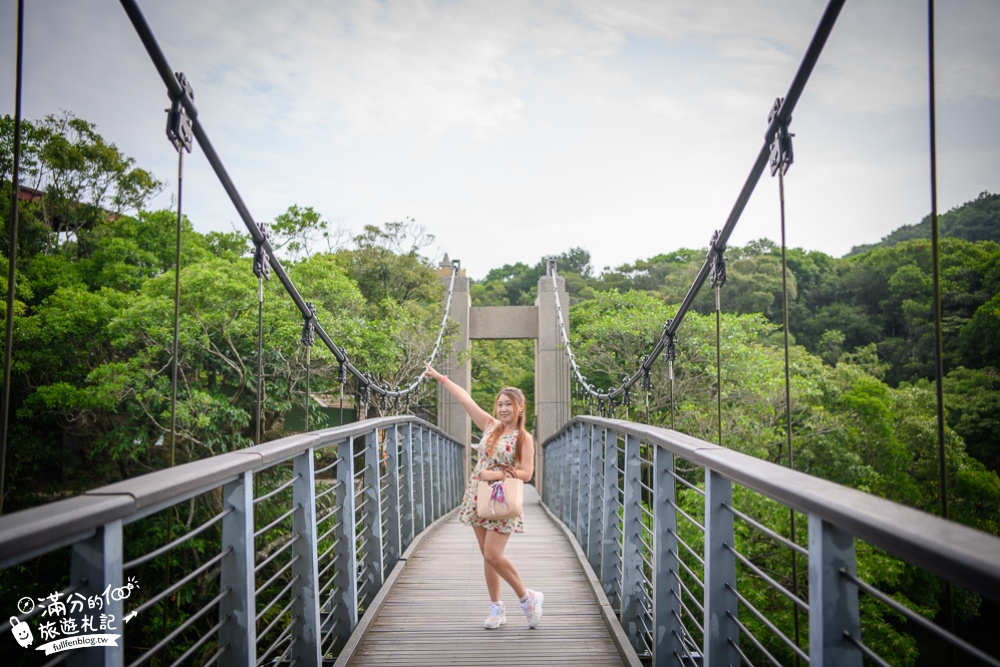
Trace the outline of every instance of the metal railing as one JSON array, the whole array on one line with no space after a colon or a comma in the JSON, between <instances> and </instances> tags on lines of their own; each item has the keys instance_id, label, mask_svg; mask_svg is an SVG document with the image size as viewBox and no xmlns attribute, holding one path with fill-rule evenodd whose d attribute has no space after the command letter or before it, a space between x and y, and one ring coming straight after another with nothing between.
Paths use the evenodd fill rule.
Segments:
<instances>
[{"instance_id":1,"label":"metal railing","mask_svg":"<svg viewBox=\"0 0 1000 667\"><path fill-rule=\"evenodd\" d=\"M118 647L57 653L50 665L69 658L105 665L180 664L259 665L285 663L316 665L335 657L413 537L460 502L463 491L464 447L436 428L410 415L375 419L289 437L99 488L84 494L0 518L0 567L7 578L14 566L36 562L34 569L64 567L66 586L45 601L46 591L22 591L42 603L18 619L33 618L38 642L78 636L83 615L107 621L106 631L125 635ZM184 535L163 534L164 515L174 511ZM77 616L69 626L58 622L72 616L71 595ZM53 624L42 632L43 619ZM150 534L162 538L150 545Z\"/></svg>"},{"instance_id":2,"label":"metal railing","mask_svg":"<svg viewBox=\"0 0 1000 667\"><path fill-rule=\"evenodd\" d=\"M655 666L682 665L800 664L850 666L891 664L891 658L879 655L862 637L864 605L885 605L889 616L947 644L959 659L955 664L1000 665L998 660L861 579L857 573L856 549L876 550L994 601L1000 600L1000 539L941 518L663 428L610 419L577 417L543 445L543 502L575 533L635 649ZM777 524L790 508L808 520L808 543L802 546L784 538ZM803 560L809 567L798 569L808 580L800 587L775 554Z\"/></svg>"}]
</instances>

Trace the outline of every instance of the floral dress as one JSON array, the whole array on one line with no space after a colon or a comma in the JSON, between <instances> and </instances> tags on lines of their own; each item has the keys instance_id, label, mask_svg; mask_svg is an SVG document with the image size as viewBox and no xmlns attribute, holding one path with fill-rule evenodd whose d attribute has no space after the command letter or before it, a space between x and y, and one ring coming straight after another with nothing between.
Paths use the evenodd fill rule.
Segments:
<instances>
[{"instance_id":1,"label":"floral dress","mask_svg":"<svg viewBox=\"0 0 1000 667\"><path fill-rule=\"evenodd\" d=\"M523 513L515 517L501 520L481 518L476 512L478 475L483 470L505 465L516 466L516 444L517 432L499 436L493 456L486 456L486 442L494 427L503 427L497 422L493 422L484 432L478 448L478 461L473 470L459 511L458 520L464 524L504 533L524 533L523 520Z\"/></svg>"}]
</instances>

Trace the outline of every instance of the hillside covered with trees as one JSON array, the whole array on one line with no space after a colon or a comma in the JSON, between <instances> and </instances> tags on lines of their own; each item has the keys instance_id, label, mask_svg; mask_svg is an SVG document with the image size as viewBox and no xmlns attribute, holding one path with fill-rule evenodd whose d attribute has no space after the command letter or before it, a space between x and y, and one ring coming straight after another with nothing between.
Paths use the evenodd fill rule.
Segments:
<instances>
[{"instance_id":1,"label":"hillside covered with trees","mask_svg":"<svg viewBox=\"0 0 1000 667\"><path fill-rule=\"evenodd\" d=\"M176 213L146 210L146 203L163 185L81 119L65 114L26 125L21 183L30 189L20 206L10 427L4 513L170 465L238 449L253 443L257 379L257 287L249 238L242 233L202 233L183 220L176 448L169 441ZM721 292L721 386L717 386L714 299L706 287L678 333L674 383L662 361L654 366L651 390L617 413L714 441L718 438L717 391L721 391L723 445L787 466L786 434L791 431L796 469L934 513L939 508L930 240L923 222L841 259L802 249L788 249L792 423L785 421L781 249L767 239L727 249L728 279ZM389 222L345 235L310 207L292 205L269 225L289 274L331 336L360 367L391 386L410 382L432 348L441 312L442 284L422 252L432 237L412 220ZM1000 195L987 193L941 217L947 468L951 518L995 535L1000 529ZM585 249L572 247L556 259L571 298L570 335L578 361L598 388L613 387L647 355L705 260L706 249L679 249L596 272ZM304 398L303 320L276 280L264 285L264 441L296 430ZM533 405L534 353L530 341L476 341L473 350L474 395L487 404L502 384L520 385ZM859 575L933 616L942 604L941 583L869 548L859 547ZM547 262L496 267L470 288L474 305L532 304ZM866 609L865 626L894 664L915 665L918 645L888 612ZM12 119L0 118L0 275L7 290ZM311 350L312 394L339 393L337 361L321 344ZM786 529L788 514L763 504L754 510L780 533ZM981 606L977 597L958 591L959 618L973 619ZM409 411L434 414L434 395L429 391ZM746 545L755 559L770 559L766 544ZM323 411L314 412L312 428L326 425ZM592 408L577 397L574 414Z\"/></svg>"},{"instance_id":2,"label":"hillside covered with trees","mask_svg":"<svg viewBox=\"0 0 1000 667\"><path fill-rule=\"evenodd\" d=\"M175 211L146 211L143 203L162 185L99 135L91 124L67 114L26 124L21 180L35 194L20 204L10 432L4 509L5 513L170 465L243 448L254 441L257 376L257 285L249 236L241 232L199 234L186 218L182 225L181 284L176 452L170 454L171 370L177 218ZM420 251L433 239L411 219L367 228L347 239L311 208L294 205L270 223L272 245L282 256L292 280L315 306L319 322L356 365L388 385L407 384L421 372L440 323L441 282ZM303 412L305 372L302 317L277 279L264 284L264 441L286 434L288 420ZM311 393L339 395L338 363L323 344L311 350ZM0 120L0 221L5 244L10 203L11 118ZM326 425L323 410L311 412L313 428ZM6 284L8 252L5 246L0 262Z\"/></svg>"}]
</instances>

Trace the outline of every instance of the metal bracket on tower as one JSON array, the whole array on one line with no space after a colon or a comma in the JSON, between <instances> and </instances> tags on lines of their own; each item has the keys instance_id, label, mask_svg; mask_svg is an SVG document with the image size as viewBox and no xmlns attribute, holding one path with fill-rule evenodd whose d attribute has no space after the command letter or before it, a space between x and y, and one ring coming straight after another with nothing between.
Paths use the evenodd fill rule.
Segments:
<instances>
[{"instance_id":1,"label":"metal bracket on tower","mask_svg":"<svg viewBox=\"0 0 1000 667\"><path fill-rule=\"evenodd\" d=\"M726 283L726 265L724 255L724 249L717 248L716 245L721 235L720 230L716 230L713 234L710 244L709 254L709 258L711 262L711 283L712 287L717 289Z\"/></svg>"},{"instance_id":2,"label":"metal bracket on tower","mask_svg":"<svg viewBox=\"0 0 1000 667\"><path fill-rule=\"evenodd\" d=\"M792 144L791 140L794 134L789 133L788 126L791 121L791 116L778 123L774 137L770 147L770 158L771 176L776 175L780 168L782 175L786 173L794 159ZM768 127L779 114L785 98L777 98L774 103L768 116Z\"/></svg>"},{"instance_id":3,"label":"metal bracket on tower","mask_svg":"<svg viewBox=\"0 0 1000 667\"><path fill-rule=\"evenodd\" d=\"M193 123L180 99L185 97L193 104L194 96L193 89L183 73L177 72L175 76L182 90L182 95L172 99L171 106L167 111L168 115L166 133L169 140L178 152L183 148L190 154L193 144Z\"/></svg>"},{"instance_id":4,"label":"metal bracket on tower","mask_svg":"<svg viewBox=\"0 0 1000 667\"><path fill-rule=\"evenodd\" d=\"M343 347L339 348L343 360L339 362L338 375L338 382L342 387L346 382L347 378L346 359L346 353Z\"/></svg>"},{"instance_id":5,"label":"metal bracket on tower","mask_svg":"<svg viewBox=\"0 0 1000 667\"><path fill-rule=\"evenodd\" d=\"M301 341L304 346L309 347L313 346L315 340L315 336L316 308L312 302L306 302L306 306L309 311L309 315L305 316L305 320L301 337Z\"/></svg>"},{"instance_id":6,"label":"metal bracket on tower","mask_svg":"<svg viewBox=\"0 0 1000 667\"><path fill-rule=\"evenodd\" d=\"M253 263L253 272L259 278L270 279L270 270L269 259L263 244L269 237L269 233L266 223L258 222L257 226L261 236L260 240L255 239L255 251Z\"/></svg>"}]
</instances>

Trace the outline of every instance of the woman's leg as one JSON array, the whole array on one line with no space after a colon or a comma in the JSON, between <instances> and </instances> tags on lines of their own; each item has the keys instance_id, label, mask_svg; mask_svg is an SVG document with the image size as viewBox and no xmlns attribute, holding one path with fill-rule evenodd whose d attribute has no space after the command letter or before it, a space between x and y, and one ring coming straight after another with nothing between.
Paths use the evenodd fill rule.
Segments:
<instances>
[{"instance_id":1,"label":"woman's leg","mask_svg":"<svg viewBox=\"0 0 1000 667\"><path fill-rule=\"evenodd\" d=\"M481 552L484 558L484 574L489 595L492 602L501 602L501 577L492 566L486 557L486 547L487 533L493 532L481 527L475 526L474 529Z\"/></svg>"},{"instance_id":2,"label":"woman's leg","mask_svg":"<svg viewBox=\"0 0 1000 667\"><path fill-rule=\"evenodd\" d=\"M519 599L524 599L527 593L519 574L513 562L504 555L504 550L510 534L476 528L477 532L481 529L485 534L481 544L485 563L487 568L491 568L494 573L505 580L511 587ZM487 579L487 585L490 586L489 573ZM496 584L499 592L499 579Z\"/></svg>"}]
</instances>

